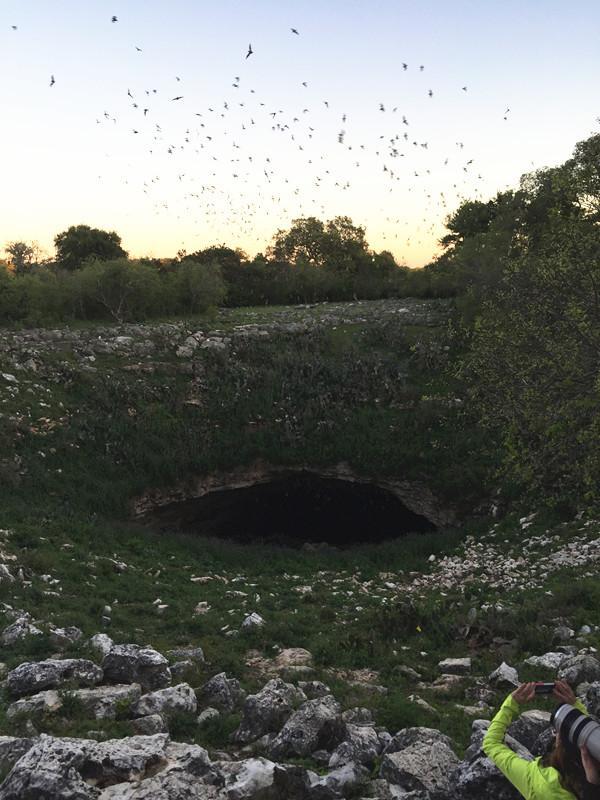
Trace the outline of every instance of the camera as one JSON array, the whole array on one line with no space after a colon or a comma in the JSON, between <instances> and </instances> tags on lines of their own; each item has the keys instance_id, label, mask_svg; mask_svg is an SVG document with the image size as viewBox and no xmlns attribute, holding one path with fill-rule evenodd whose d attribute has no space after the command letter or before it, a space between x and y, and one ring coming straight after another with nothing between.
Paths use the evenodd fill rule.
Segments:
<instances>
[{"instance_id":1,"label":"camera","mask_svg":"<svg viewBox=\"0 0 600 800\"><path fill-rule=\"evenodd\" d=\"M600 761L600 724L569 704L564 704L555 709L551 716L551 722L554 728L563 738L579 748L586 746L593 758Z\"/></svg>"},{"instance_id":2,"label":"camera","mask_svg":"<svg viewBox=\"0 0 600 800\"><path fill-rule=\"evenodd\" d=\"M553 691L555 686L555 682L536 682L534 689L536 695L550 695Z\"/></svg>"}]
</instances>

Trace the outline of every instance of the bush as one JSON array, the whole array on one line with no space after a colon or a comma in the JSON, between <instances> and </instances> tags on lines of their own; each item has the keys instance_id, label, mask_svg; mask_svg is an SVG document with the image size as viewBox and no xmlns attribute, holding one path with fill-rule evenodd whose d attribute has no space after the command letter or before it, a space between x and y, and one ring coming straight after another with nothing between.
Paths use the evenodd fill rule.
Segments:
<instances>
[{"instance_id":1,"label":"bush","mask_svg":"<svg viewBox=\"0 0 600 800\"><path fill-rule=\"evenodd\" d=\"M75 293L79 295L79 300L88 317L109 316L118 322L140 320L157 315L161 312L162 295L159 275L156 270L139 262L118 259L113 261L92 261L78 274L73 279Z\"/></svg>"},{"instance_id":2,"label":"bush","mask_svg":"<svg viewBox=\"0 0 600 800\"><path fill-rule=\"evenodd\" d=\"M192 261L185 261L179 265L172 275L172 279L175 285L177 310L192 314L206 312L209 308L221 305L227 293L227 289L223 279L221 269L218 263L202 264Z\"/></svg>"}]
</instances>

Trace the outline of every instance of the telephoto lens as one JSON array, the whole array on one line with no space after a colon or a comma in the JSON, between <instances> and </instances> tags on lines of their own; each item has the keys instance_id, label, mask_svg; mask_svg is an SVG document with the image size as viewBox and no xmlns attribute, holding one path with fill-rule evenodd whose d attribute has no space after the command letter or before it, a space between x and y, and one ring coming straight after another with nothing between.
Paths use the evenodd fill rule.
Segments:
<instances>
[{"instance_id":1,"label":"telephoto lens","mask_svg":"<svg viewBox=\"0 0 600 800\"><path fill-rule=\"evenodd\" d=\"M593 758L600 761L600 724L584 714L576 708L569 704L562 704L552 713L551 720L553 727L563 738L579 748L586 746Z\"/></svg>"}]
</instances>

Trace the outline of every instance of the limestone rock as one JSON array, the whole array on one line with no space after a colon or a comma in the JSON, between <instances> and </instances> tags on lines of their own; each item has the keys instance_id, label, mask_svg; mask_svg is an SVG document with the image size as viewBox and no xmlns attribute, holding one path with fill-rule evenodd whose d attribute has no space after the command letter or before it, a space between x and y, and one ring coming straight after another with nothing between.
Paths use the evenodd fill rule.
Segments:
<instances>
[{"instance_id":1,"label":"limestone rock","mask_svg":"<svg viewBox=\"0 0 600 800\"><path fill-rule=\"evenodd\" d=\"M510 666L503 661L498 668L490 674L488 679L491 685L498 689L515 689L519 684L518 674L515 668Z\"/></svg>"},{"instance_id":2,"label":"limestone rock","mask_svg":"<svg viewBox=\"0 0 600 800\"><path fill-rule=\"evenodd\" d=\"M345 724L342 719L340 706L331 694L324 697L306 701L299 709L291 715L279 733L269 747L269 756L277 759L287 756L294 756L305 757L314 751L322 748L330 750L336 747L343 739L346 733Z\"/></svg>"},{"instance_id":3,"label":"limestone rock","mask_svg":"<svg viewBox=\"0 0 600 800\"><path fill-rule=\"evenodd\" d=\"M50 800L50 798L61 798L61 800L91 800L97 797L97 792L85 782L81 774L85 759L85 742L81 740L62 740L42 735L38 741L30 748L14 766L0 788L0 800Z\"/></svg>"},{"instance_id":4,"label":"limestone rock","mask_svg":"<svg viewBox=\"0 0 600 800\"><path fill-rule=\"evenodd\" d=\"M166 655L170 661L188 660L198 664L202 664L205 663L205 657L202 648L198 646L191 646L187 647L180 647L167 651Z\"/></svg>"},{"instance_id":5,"label":"limestone rock","mask_svg":"<svg viewBox=\"0 0 600 800\"><path fill-rule=\"evenodd\" d=\"M567 654L560 652L548 652L539 656L532 656L526 659L524 663L533 666L555 671L559 670L562 665L568 658Z\"/></svg>"},{"instance_id":6,"label":"limestone rock","mask_svg":"<svg viewBox=\"0 0 600 800\"><path fill-rule=\"evenodd\" d=\"M314 671L313 666L313 656L309 651L303 648L288 648L281 651L274 660L273 667L281 676L288 680L310 677Z\"/></svg>"},{"instance_id":7,"label":"limestone rock","mask_svg":"<svg viewBox=\"0 0 600 800\"><path fill-rule=\"evenodd\" d=\"M492 761L482 754L471 761L463 761L454 772L451 777L451 781L454 791L450 796L459 800L481 800L481 798L489 798L495 800L522 800L522 796L496 767Z\"/></svg>"},{"instance_id":8,"label":"limestone rock","mask_svg":"<svg viewBox=\"0 0 600 800\"><path fill-rule=\"evenodd\" d=\"M551 726L550 719L550 713L536 709L523 712L508 728L508 734L513 737L531 752L541 734Z\"/></svg>"},{"instance_id":9,"label":"limestone rock","mask_svg":"<svg viewBox=\"0 0 600 800\"><path fill-rule=\"evenodd\" d=\"M278 670L293 667L312 667L313 657L311 653L306 649L297 647L298 648L288 648L281 651L274 660L274 665Z\"/></svg>"},{"instance_id":10,"label":"limestone rock","mask_svg":"<svg viewBox=\"0 0 600 800\"><path fill-rule=\"evenodd\" d=\"M342 765L313 783L310 796L319 799L356 797L359 789L367 784L369 775L368 770L356 763L352 762Z\"/></svg>"},{"instance_id":11,"label":"limestone rock","mask_svg":"<svg viewBox=\"0 0 600 800\"><path fill-rule=\"evenodd\" d=\"M178 681L184 677L188 672L194 668L194 664L191 660L187 659L186 660L178 661L171 664L169 668L171 673L172 679Z\"/></svg>"},{"instance_id":12,"label":"limestone rock","mask_svg":"<svg viewBox=\"0 0 600 800\"><path fill-rule=\"evenodd\" d=\"M448 658L438 663L438 667L443 674L462 675L468 675L471 671L471 658L466 657L464 658Z\"/></svg>"},{"instance_id":13,"label":"limestone rock","mask_svg":"<svg viewBox=\"0 0 600 800\"><path fill-rule=\"evenodd\" d=\"M150 771L155 771L166 764L166 748L169 742L168 734L157 734L152 736L135 736L102 742L94 742L92 746L85 748L85 759L83 767L83 776L100 787L127 781L136 781L142 779Z\"/></svg>"},{"instance_id":14,"label":"limestone rock","mask_svg":"<svg viewBox=\"0 0 600 800\"><path fill-rule=\"evenodd\" d=\"M428 689L438 695L442 696L447 695L451 695L458 690L460 690L465 686L466 676L455 674L443 674L435 679L431 685L419 684L418 688L423 689Z\"/></svg>"},{"instance_id":15,"label":"limestone rock","mask_svg":"<svg viewBox=\"0 0 600 800\"><path fill-rule=\"evenodd\" d=\"M82 639L83 633L79 628L72 626L73 627L61 628L53 628L50 632L49 637L52 644L56 647L62 650L67 648L72 644Z\"/></svg>"},{"instance_id":16,"label":"limestone rock","mask_svg":"<svg viewBox=\"0 0 600 800\"><path fill-rule=\"evenodd\" d=\"M74 690L70 693L83 704L85 709L97 719L114 719L120 706L124 706L133 703L140 698L141 692L140 684L127 684L104 686L99 686L94 688Z\"/></svg>"},{"instance_id":17,"label":"limestone rock","mask_svg":"<svg viewBox=\"0 0 600 800\"><path fill-rule=\"evenodd\" d=\"M297 766L277 764L264 758L251 758L236 762L218 762L219 773L224 777L224 788L219 797L225 800L284 800L309 800L318 796L312 793L312 787L318 780L317 775Z\"/></svg>"},{"instance_id":18,"label":"limestone rock","mask_svg":"<svg viewBox=\"0 0 600 800\"><path fill-rule=\"evenodd\" d=\"M242 629L251 629L255 627L261 627L265 624L265 620L261 615L256 612L251 612L243 621L241 625Z\"/></svg>"},{"instance_id":19,"label":"limestone rock","mask_svg":"<svg viewBox=\"0 0 600 800\"><path fill-rule=\"evenodd\" d=\"M406 728L399 731L392 737L389 743L385 748L384 755L390 754L401 751L415 744L423 744L431 747L435 743L442 743L446 748L451 748L451 740L446 735L435 729L426 727L416 727Z\"/></svg>"},{"instance_id":20,"label":"limestone rock","mask_svg":"<svg viewBox=\"0 0 600 800\"><path fill-rule=\"evenodd\" d=\"M585 681L591 683L596 681L600 681L600 660L589 654L572 656L562 663L558 673L558 679L568 681L573 687Z\"/></svg>"},{"instance_id":21,"label":"limestone rock","mask_svg":"<svg viewBox=\"0 0 600 800\"><path fill-rule=\"evenodd\" d=\"M384 756L381 767L380 776L392 783L408 791L413 790L435 792L447 792L450 788L450 775L459 764L459 760L449 746L440 740L428 741L418 741L399 751Z\"/></svg>"},{"instance_id":22,"label":"limestone rock","mask_svg":"<svg viewBox=\"0 0 600 800\"><path fill-rule=\"evenodd\" d=\"M0 736L0 773L6 774L14 765L34 744L35 740L31 738L26 738L7 736Z\"/></svg>"},{"instance_id":23,"label":"limestone rock","mask_svg":"<svg viewBox=\"0 0 600 800\"><path fill-rule=\"evenodd\" d=\"M23 717L43 713L51 713L59 710L62 705L62 700L56 690L47 690L28 697L24 697L9 705L6 711L6 716L10 719L23 716Z\"/></svg>"},{"instance_id":24,"label":"limestone rock","mask_svg":"<svg viewBox=\"0 0 600 800\"><path fill-rule=\"evenodd\" d=\"M566 643L575 636L575 631L567 625L558 625L554 630L552 634L552 644L564 644Z\"/></svg>"},{"instance_id":25,"label":"limestone rock","mask_svg":"<svg viewBox=\"0 0 600 800\"><path fill-rule=\"evenodd\" d=\"M335 769L346 764L354 763L372 767L383 749L377 733L373 727L357 726L350 723L346 725L347 730L346 740L338 745L330 757L328 767Z\"/></svg>"},{"instance_id":26,"label":"limestone rock","mask_svg":"<svg viewBox=\"0 0 600 800\"><path fill-rule=\"evenodd\" d=\"M481 748L485 733L490 724L488 720L475 720L472 724L471 742L465 754L464 760L460 763L451 776L451 784L455 788L450 796L459 800L479 800L484 797L496 800L522 800L520 793L507 781L505 777L490 759L486 757ZM523 746L508 734L505 738L505 743L521 757L531 761L532 756Z\"/></svg>"},{"instance_id":27,"label":"limestone rock","mask_svg":"<svg viewBox=\"0 0 600 800\"><path fill-rule=\"evenodd\" d=\"M348 709L342 713L342 718L345 723L349 723L356 726L364 726L371 727L375 725L375 721L371 710L367 708L359 707Z\"/></svg>"},{"instance_id":28,"label":"limestone rock","mask_svg":"<svg viewBox=\"0 0 600 800\"><path fill-rule=\"evenodd\" d=\"M246 694L236 679L227 677L226 673L222 672L214 676L201 688L200 693L201 698L204 705L209 705L227 713L233 712L236 708L240 708L245 699Z\"/></svg>"},{"instance_id":29,"label":"limestone rock","mask_svg":"<svg viewBox=\"0 0 600 800\"><path fill-rule=\"evenodd\" d=\"M311 681L299 681L298 686L305 694L308 699L314 699L319 697L323 697L326 695L331 694L331 689L321 681L313 680Z\"/></svg>"},{"instance_id":30,"label":"limestone rock","mask_svg":"<svg viewBox=\"0 0 600 800\"><path fill-rule=\"evenodd\" d=\"M136 734L141 735L153 735L159 733L164 733L168 732L168 728L164 718L159 714L153 714L133 720L132 724L133 728Z\"/></svg>"},{"instance_id":31,"label":"limestone rock","mask_svg":"<svg viewBox=\"0 0 600 800\"><path fill-rule=\"evenodd\" d=\"M91 661L83 659L48 659L40 662L25 662L10 672L7 677L7 687L10 694L17 696L21 696L50 688L57 688L66 684L76 684L82 686L94 686L103 679L103 670Z\"/></svg>"},{"instance_id":32,"label":"limestone rock","mask_svg":"<svg viewBox=\"0 0 600 800\"><path fill-rule=\"evenodd\" d=\"M171 676L166 658L151 647L143 647L133 644L115 645L104 658L103 665L105 679L110 682L117 683L139 683L144 690L151 691L168 686L171 682Z\"/></svg>"},{"instance_id":33,"label":"limestone rock","mask_svg":"<svg viewBox=\"0 0 600 800\"><path fill-rule=\"evenodd\" d=\"M197 723L199 726L203 726L211 720L216 719L220 716L220 712L216 709L211 707L208 707L199 714L197 718Z\"/></svg>"},{"instance_id":34,"label":"limestone rock","mask_svg":"<svg viewBox=\"0 0 600 800\"><path fill-rule=\"evenodd\" d=\"M170 743L168 735L161 734L152 736L137 736L103 742L73 739L57 739L42 735L15 765L0 789L0 800L209 800L226 800L215 786L221 780L211 765L205 750L195 745Z\"/></svg>"},{"instance_id":35,"label":"limestone rock","mask_svg":"<svg viewBox=\"0 0 600 800\"><path fill-rule=\"evenodd\" d=\"M275 763L264 758L251 758L238 762L231 762L220 765L225 778L225 796L230 800L245 800L256 797L274 798L274 774L277 768Z\"/></svg>"},{"instance_id":36,"label":"limestone rock","mask_svg":"<svg viewBox=\"0 0 600 800\"><path fill-rule=\"evenodd\" d=\"M30 623L27 618L20 618L5 628L0 636L0 641L2 645L8 647L13 645L17 642L29 636L35 636L42 635L42 631L34 625Z\"/></svg>"},{"instance_id":37,"label":"limestone rock","mask_svg":"<svg viewBox=\"0 0 600 800\"><path fill-rule=\"evenodd\" d=\"M412 694L407 697L409 702L413 703L418 706L425 711L435 716L439 716L439 712L430 704L422 698L416 694Z\"/></svg>"},{"instance_id":38,"label":"limestone rock","mask_svg":"<svg viewBox=\"0 0 600 800\"><path fill-rule=\"evenodd\" d=\"M90 648L102 658L106 657L114 645L113 640L107 635L103 633L98 633L90 638L89 643Z\"/></svg>"},{"instance_id":39,"label":"limestone rock","mask_svg":"<svg viewBox=\"0 0 600 800\"><path fill-rule=\"evenodd\" d=\"M402 675L412 681L418 681L422 680L423 675L407 665L402 664L395 666L394 671L401 675Z\"/></svg>"},{"instance_id":40,"label":"limestone rock","mask_svg":"<svg viewBox=\"0 0 600 800\"><path fill-rule=\"evenodd\" d=\"M188 713L192 714L196 712L197 702L193 689L186 683L182 683L176 686L162 689L144 695L133 703L131 710L133 717L140 717L158 714L169 717L177 713Z\"/></svg>"},{"instance_id":41,"label":"limestone rock","mask_svg":"<svg viewBox=\"0 0 600 800\"><path fill-rule=\"evenodd\" d=\"M589 713L596 717L600 717L600 681L595 681L587 687L584 701Z\"/></svg>"},{"instance_id":42,"label":"limestone rock","mask_svg":"<svg viewBox=\"0 0 600 800\"><path fill-rule=\"evenodd\" d=\"M429 800L429 793L422 793L406 792L399 787L391 784L387 781L380 778L370 780L369 787L369 794L360 800L367 800L367 797L377 800L413 800L420 800L420 797L414 798L414 794L423 795L423 800Z\"/></svg>"},{"instance_id":43,"label":"limestone rock","mask_svg":"<svg viewBox=\"0 0 600 800\"><path fill-rule=\"evenodd\" d=\"M277 733L294 710L294 706L306 700L306 695L299 689L281 679L277 678L269 681L257 694L249 695L244 702L243 715L240 725L231 738L235 741L242 743L247 743L256 739L267 733Z\"/></svg>"}]
</instances>

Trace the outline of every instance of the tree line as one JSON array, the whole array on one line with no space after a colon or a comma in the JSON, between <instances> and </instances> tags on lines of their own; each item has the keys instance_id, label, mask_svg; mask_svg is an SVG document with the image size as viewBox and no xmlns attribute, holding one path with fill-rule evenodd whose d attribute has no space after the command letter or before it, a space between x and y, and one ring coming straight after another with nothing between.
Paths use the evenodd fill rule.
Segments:
<instances>
[{"instance_id":1,"label":"tree line","mask_svg":"<svg viewBox=\"0 0 600 800\"><path fill-rule=\"evenodd\" d=\"M459 314L456 332L462 354L454 368L478 412L480 422L501 445L504 460L493 480L506 497L523 490L570 514L588 508L600 511L600 135L596 134L577 144L572 157L561 165L524 175L517 189L503 192L488 202L465 202L447 222L448 232L444 239L445 251L426 271L453 277L462 288L456 302Z\"/></svg>"},{"instance_id":2,"label":"tree line","mask_svg":"<svg viewBox=\"0 0 600 800\"><path fill-rule=\"evenodd\" d=\"M181 251L171 259L129 259L118 234L83 225L73 226L55 237L55 258L43 259L37 245L13 241L6 245L7 261L0 269L0 321L7 323L41 324L79 319L110 319L118 321L139 321L158 317L201 313L214 306L236 306L307 303L381 298L414 294L431 297L452 295L455 289L446 275L425 274L397 264L390 252L374 252L366 241L364 228L357 226L347 217L337 217L326 222L311 217L294 220L289 230L279 230L267 252L250 259L243 251L220 244L191 253Z\"/></svg>"}]
</instances>

